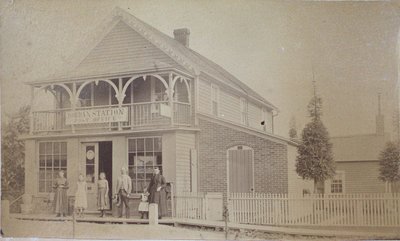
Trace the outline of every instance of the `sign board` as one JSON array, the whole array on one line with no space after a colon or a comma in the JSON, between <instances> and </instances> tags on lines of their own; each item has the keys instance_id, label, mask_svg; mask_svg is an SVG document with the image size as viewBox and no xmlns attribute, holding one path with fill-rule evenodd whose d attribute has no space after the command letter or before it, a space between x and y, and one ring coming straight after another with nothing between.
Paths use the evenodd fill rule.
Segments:
<instances>
[{"instance_id":1,"label":"sign board","mask_svg":"<svg viewBox=\"0 0 400 241\"><path fill-rule=\"evenodd\" d=\"M171 117L171 110L170 106L169 106L165 104L160 104L160 115L163 116L167 117Z\"/></svg>"},{"instance_id":2,"label":"sign board","mask_svg":"<svg viewBox=\"0 0 400 241\"><path fill-rule=\"evenodd\" d=\"M82 110L70 111L66 112L66 125L87 124L99 123L122 122L128 122L128 107L121 107L119 108L117 107L115 108L88 109Z\"/></svg>"}]
</instances>

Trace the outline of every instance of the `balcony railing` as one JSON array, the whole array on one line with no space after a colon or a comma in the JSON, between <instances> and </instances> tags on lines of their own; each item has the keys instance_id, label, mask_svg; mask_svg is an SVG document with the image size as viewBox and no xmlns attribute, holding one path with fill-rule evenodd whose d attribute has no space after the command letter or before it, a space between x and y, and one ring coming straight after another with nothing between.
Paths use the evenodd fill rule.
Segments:
<instances>
[{"instance_id":1,"label":"balcony railing","mask_svg":"<svg viewBox=\"0 0 400 241\"><path fill-rule=\"evenodd\" d=\"M120 129L125 130L130 129L134 129L142 127L177 126L189 126L191 122L191 107L190 103L174 102L171 109L168 102L147 102L143 103L124 104L121 106L127 108L128 121L124 122L114 122L90 123L68 124L67 121L67 113L72 111L72 109L64 109L44 111L34 111L32 114L32 124L31 128L33 133L46 132L70 132L74 130L88 130L97 129L116 130ZM106 106L79 107L74 111L80 111L89 110L91 111L117 108L119 105L110 105Z\"/></svg>"}]
</instances>

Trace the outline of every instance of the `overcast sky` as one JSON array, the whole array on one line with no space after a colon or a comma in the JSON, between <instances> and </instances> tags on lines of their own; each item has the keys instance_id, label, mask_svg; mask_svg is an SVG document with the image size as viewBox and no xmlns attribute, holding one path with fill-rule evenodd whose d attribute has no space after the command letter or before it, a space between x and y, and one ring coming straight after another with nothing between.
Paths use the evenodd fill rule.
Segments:
<instances>
[{"instance_id":1,"label":"overcast sky","mask_svg":"<svg viewBox=\"0 0 400 241\"><path fill-rule=\"evenodd\" d=\"M368 133L375 133L375 116L377 112L377 93L382 92L382 108L386 118L386 130L391 129L395 99L395 86L397 79L397 60L396 49L400 10L398 2L320 2L258 1L254 0L238 1L233 0L197 1L139 1L35 1L5 0L1 3L1 53L0 68L2 114L10 113L20 106L29 103L29 88L22 82L44 78L62 69L67 60L104 18L108 16L114 7L118 6L163 32L171 36L174 29L185 27L190 28L190 47L225 68L282 110L276 120L276 133L287 137L289 118L294 115L300 130L307 121L306 105L311 97L313 72L318 91L324 102L324 122L332 136Z\"/></svg>"}]
</instances>

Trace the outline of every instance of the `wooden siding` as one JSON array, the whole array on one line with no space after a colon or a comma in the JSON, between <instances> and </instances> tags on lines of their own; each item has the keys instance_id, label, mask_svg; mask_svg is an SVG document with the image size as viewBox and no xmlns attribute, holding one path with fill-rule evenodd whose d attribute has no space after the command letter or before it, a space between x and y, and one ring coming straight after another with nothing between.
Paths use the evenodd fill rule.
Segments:
<instances>
[{"instance_id":1,"label":"wooden siding","mask_svg":"<svg viewBox=\"0 0 400 241\"><path fill-rule=\"evenodd\" d=\"M108 69L119 70L124 66L136 69L156 68L154 62L162 62L171 66L180 67L176 62L163 52L122 21L120 21L89 54L80 64L76 70L76 72L86 73L104 66Z\"/></svg>"},{"instance_id":2,"label":"wooden siding","mask_svg":"<svg viewBox=\"0 0 400 241\"><path fill-rule=\"evenodd\" d=\"M378 179L379 175L379 161L364 161L360 162L336 162L336 171L344 171L344 189L346 193L378 193L385 192L385 183ZM331 190L330 185L328 185L328 192L332 191Z\"/></svg>"},{"instance_id":3,"label":"wooden siding","mask_svg":"<svg viewBox=\"0 0 400 241\"><path fill-rule=\"evenodd\" d=\"M262 116L262 112L260 107L255 105L251 103L248 103L248 119L249 125L250 127L262 130L263 128L262 124L261 126Z\"/></svg>"},{"instance_id":4,"label":"wooden siding","mask_svg":"<svg viewBox=\"0 0 400 241\"><path fill-rule=\"evenodd\" d=\"M224 91L220 91L220 116L225 119L236 123L240 123L241 122L240 115L240 108L238 108L240 104L240 97L238 96L233 95Z\"/></svg>"},{"instance_id":5,"label":"wooden siding","mask_svg":"<svg viewBox=\"0 0 400 241\"><path fill-rule=\"evenodd\" d=\"M195 148L195 135L190 133L176 133L176 190L181 192L190 191L191 180L190 171L191 173L190 166L190 150Z\"/></svg>"},{"instance_id":6,"label":"wooden siding","mask_svg":"<svg viewBox=\"0 0 400 241\"><path fill-rule=\"evenodd\" d=\"M210 114L211 112L211 83L204 80L199 80L199 104L199 111L205 113Z\"/></svg>"}]
</instances>

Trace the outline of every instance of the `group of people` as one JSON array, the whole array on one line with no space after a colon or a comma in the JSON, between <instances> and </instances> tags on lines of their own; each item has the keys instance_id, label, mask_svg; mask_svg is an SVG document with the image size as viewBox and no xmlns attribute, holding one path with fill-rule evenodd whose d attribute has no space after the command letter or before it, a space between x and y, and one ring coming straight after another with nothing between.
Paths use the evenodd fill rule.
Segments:
<instances>
[{"instance_id":1,"label":"group of people","mask_svg":"<svg viewBox=\"0 0 400 241\"><path fill-rule=\"evenodd\" d=\"M64 176L64 171L61 170L59 173L59 177L57 178L53 187L55 189L54 210L58 218L59 217L64 217L68 212L68 208L67 189L69 188L67 179ZM84 210L87 209L87 184L83 174L79 174L78 179L77 185L77 189L75 195L74 209L76 210L78 217L83 217ZM99 176L97 195L97 204L98 208L101 212L101 217L104 217L106 211L109 207L108 195L109 189L108 181L106 180L106 176L104 172L101 172Z\"/></svg>"},{"instance_id":2,"label":"group of people","mask_svg":"<svg viewBox=\"0 0 400 241\"><path fill-rule=\"evenodd\" d=\"M138 208L142 218L148 218L149 203L154 203L158 204L158 218L160 219L167 214L166 193L166 179L161 175L158 167L155 167L153 175L148 186L144 188ZM121 175L117 178L116 192L114 195L119 212L119 217L122 217L123 206L125 208L126 219L130 217L130 212L129 201L132 188L132 180L127 173L127 169L123 167L121 170ZM58 178L55 181L53 188L55 189L54 210L58 218L67 214L68 208L67 189L69 188L67 179L64 176L64 171L60 170ZM105 211L110 209L109 198L109 185L104 172L101 172L97 184L97 208L101 213L100 217L105 217ZM84 212L87 207L87 185L83 174L80 174L78 178L77 187L75 198L74 208L78 216L82 217Z\"/></svg>"},{"instance_id":3,"label":"group of people","mask_svg":"<svg viewBox=\"0 0 400 241\"><path fill-rule=\"evenodd\" d=\"M153 175L148 186L144 188L143 192L141 195L141 201L138 207L138 211L141 213L141 218L148 217L149 203L154 203L158 204L158 218L160 219L167 214L166 195L166 182L165 178L161 175L158 167L155 167ZM117 180L116 190L117 192L115 195L119 200L119 217L122 217L122 210L125 206L125 212L126 218L130 218L130 213L129 200L132 187L132 183L131 178L127 174L127 170L123 167L121 170L121 176Z\"/></svg>"}]
</instances>

